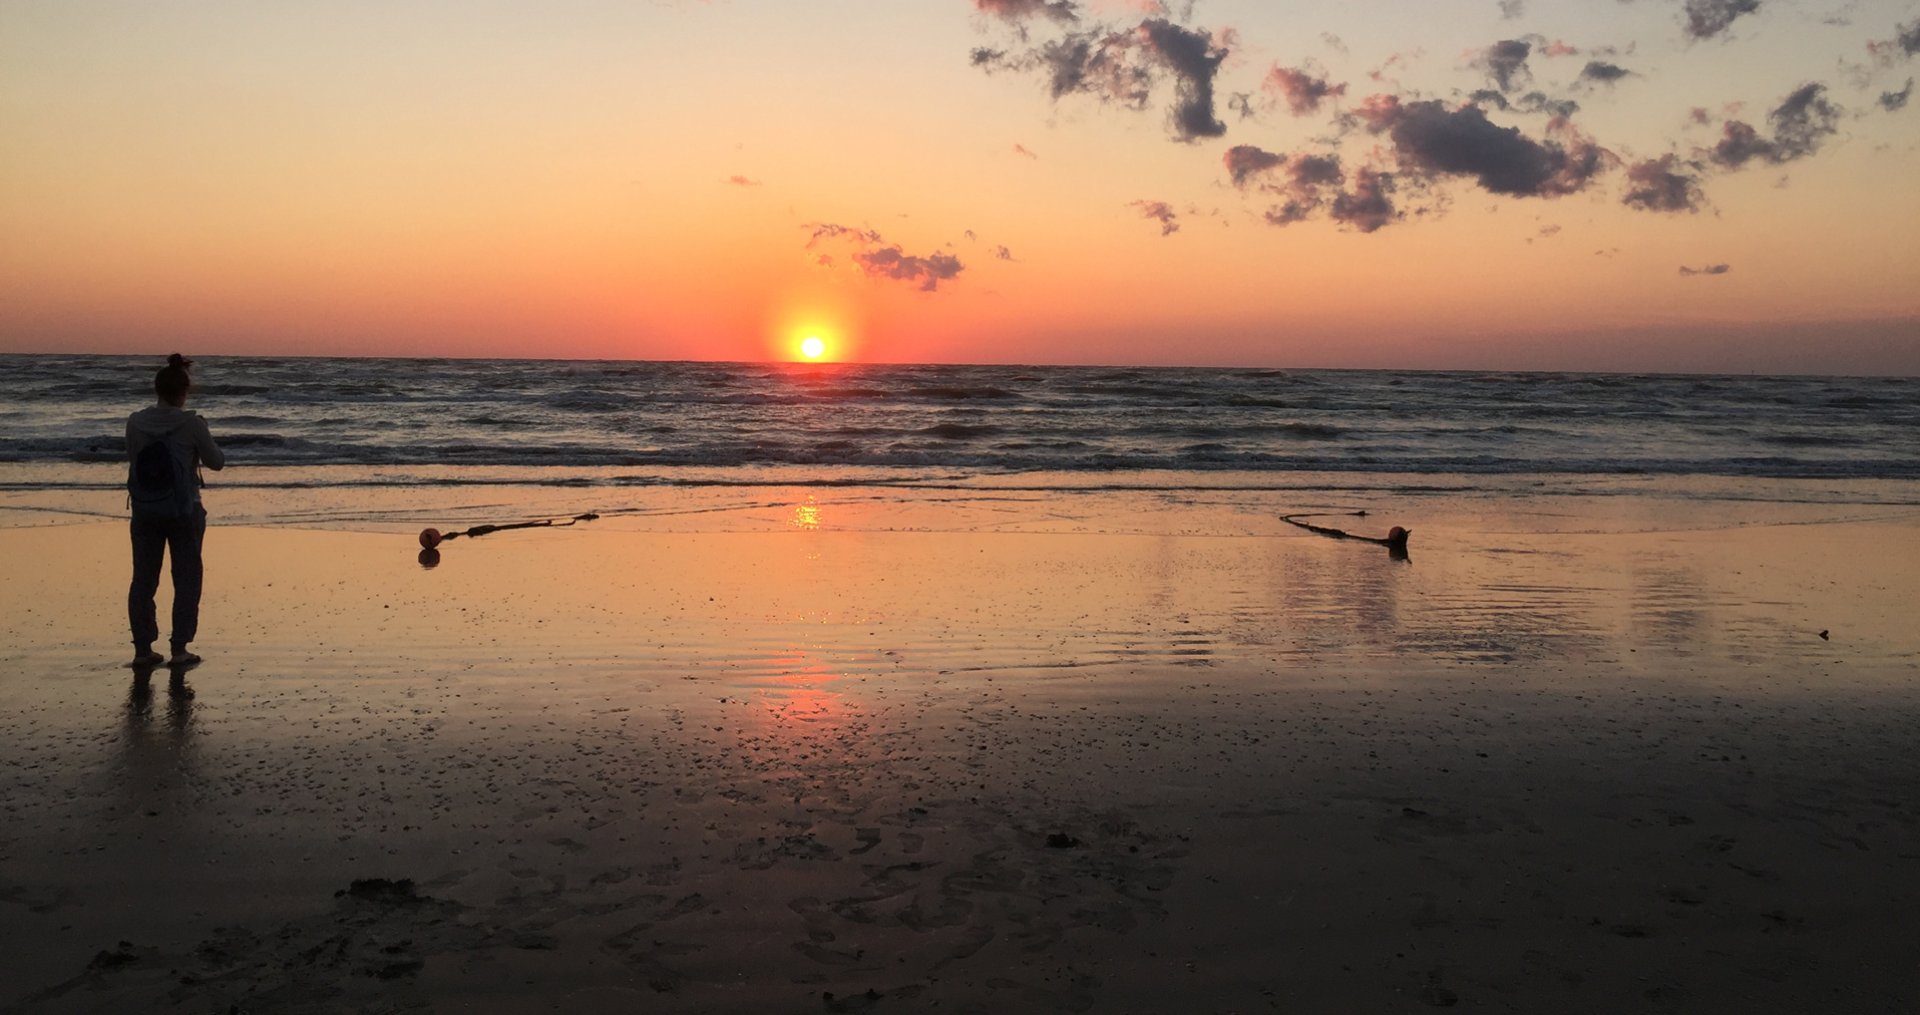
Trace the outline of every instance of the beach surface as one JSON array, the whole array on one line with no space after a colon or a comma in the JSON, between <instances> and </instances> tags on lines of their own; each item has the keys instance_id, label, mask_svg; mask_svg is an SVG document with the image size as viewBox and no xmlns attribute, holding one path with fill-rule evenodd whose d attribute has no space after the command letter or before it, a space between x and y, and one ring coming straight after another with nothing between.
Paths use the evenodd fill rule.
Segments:
<instances>
[{"instance_id":1,"label":"beach surface","mask_svg":"<svg viewBox=\"0 0 1920 1015\"><path fill-rule=\"evenodd\" d=\"M437 567L422 566L412 524L213 527L192 698L171 694L165 669L138 688L124 663L125 525L14 506L0 543L9 571L0 596L0 1006L10 1011L1422 1011L1903 1011L1920 1004L1907 932L1920 902L1920 512L1906 485L1862 497L1414 496L1367 504L1370 516L1314 519L1373 536L1398 523L1414 530L1410 558L1286 526L1279 513L1356 507L1266 493L879 492L855 488L644 492L641 512L444 543ZM462 492L468 523L541 516L557 504Z\"/></svg>"}]
</instances>

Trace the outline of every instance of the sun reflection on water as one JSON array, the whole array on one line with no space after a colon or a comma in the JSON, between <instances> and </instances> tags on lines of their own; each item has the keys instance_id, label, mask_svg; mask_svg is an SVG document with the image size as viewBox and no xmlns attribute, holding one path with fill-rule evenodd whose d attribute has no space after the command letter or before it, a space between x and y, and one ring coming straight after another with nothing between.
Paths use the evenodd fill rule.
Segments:
<instances>
[{"instance_id":1,"label":"sun reflection on water","mask_svg":"<svg viewBox=\"0 0 1920 1015\"><path fill-rule=\"evenodd\" d=\"M793 528L811 531L820 529L820 510L813 496L809 495L804 503L795 506L789 523Z\"/></svg>"}]
</instances>

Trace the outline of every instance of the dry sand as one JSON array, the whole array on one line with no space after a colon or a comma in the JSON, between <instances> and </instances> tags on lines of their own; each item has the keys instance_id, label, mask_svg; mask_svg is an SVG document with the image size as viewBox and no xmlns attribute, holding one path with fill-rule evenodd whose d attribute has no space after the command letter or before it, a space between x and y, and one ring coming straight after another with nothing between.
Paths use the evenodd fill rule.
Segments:
<instances>
[{"instance_id":1,"label":"dry sand","mask_svg":"<svg viewBox=\"0 0 1920 1015\"><path fill-rule=\"evenodd\" d=\"M419 567L410 535L215 527L193 699L133 691L123 661L124 530L103 523L0 530L9 576L0 589L0 1005L11 1011L1397 1011L1903 1011L1920 1004L1909 931L1920 904L1920 645L1913 509L1847 521L1834 509L1649 532L1616 503L1601 517L1489 524L1483 506L1421 516L1407 565L1379 550L1198 510L1133 526L1052 524L1029 502L996 526L928 504L905 509L796 497L750 525L677 530L638 520L449 543L437 569Z\"/></svg>"}]
</instances>

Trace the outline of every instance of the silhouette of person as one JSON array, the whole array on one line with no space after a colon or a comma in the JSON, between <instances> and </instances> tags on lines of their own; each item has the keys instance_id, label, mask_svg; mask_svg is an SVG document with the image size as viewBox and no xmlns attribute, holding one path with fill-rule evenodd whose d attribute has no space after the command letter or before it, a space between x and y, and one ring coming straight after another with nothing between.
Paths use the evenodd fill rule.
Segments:
<instances>
[{"instance_id":1,"label":"silhouette of person","mask_svg":"<svg viewBox=\"0 0 1920 1015\"><path fill-rule=\"evenodd\" d=\"M199 465L218 470L225 466L225 455L212 438L206 420L184 407L191 389L190 361L176 352L155 375L156 404L130 414L125 432L129 459L129 495L133 574L128 595L128 616L136 655L130 666L150 670L164 661L152 647L158 636L155 601L163 556L170 554L174 595L170 639L171 656L163 659L170 668L189 667L201 660L187 649L196 636L203 575L202 549L207 517L200 495ZM143 456L155 444L161 448Z\"/></svg>"}]
</instances>

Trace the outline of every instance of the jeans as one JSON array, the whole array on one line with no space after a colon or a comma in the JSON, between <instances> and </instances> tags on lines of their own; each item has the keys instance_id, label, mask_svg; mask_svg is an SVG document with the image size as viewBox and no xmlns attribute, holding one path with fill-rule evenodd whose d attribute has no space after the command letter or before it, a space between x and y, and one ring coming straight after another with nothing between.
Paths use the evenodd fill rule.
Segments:
<instances>
[{"instance_id":1,"label":"jeans","mask_svg":"<svg viewBox=\"0 0 1920 1015\"><path fill-rule=\"evenodd\" d=\"M170 643L178 649L195 639L203 575L202 548L208 515L198 504L187 518L154 517L135 511L130 523L134 575L128 593L128 615L134 644L147 647L159 637L154 597L158 588L163 554L170 551L174 594Z\"/></svg>"}]
</instances>

